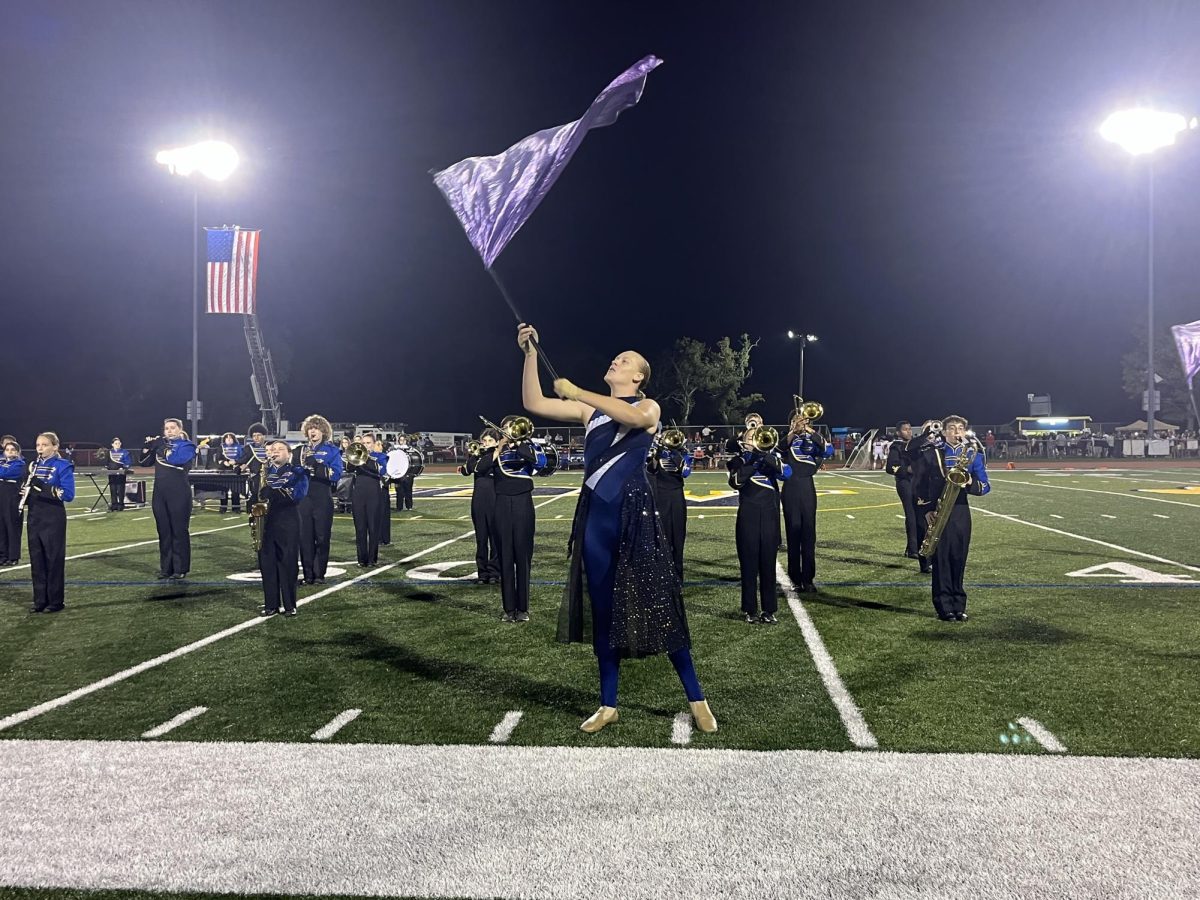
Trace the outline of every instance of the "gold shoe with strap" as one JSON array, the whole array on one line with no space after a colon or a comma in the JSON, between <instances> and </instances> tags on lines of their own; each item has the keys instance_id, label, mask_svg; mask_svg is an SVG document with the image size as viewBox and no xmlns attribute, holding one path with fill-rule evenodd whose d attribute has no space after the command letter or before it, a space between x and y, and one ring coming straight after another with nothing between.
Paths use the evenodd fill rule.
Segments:
<instances>
[{"instance_id":1,"label":"gold shoe with strap","mask_svg":"<svg viewBox=\"0 0 1200 900\"><path fill-rule=\"evenodd\" d=\"M608 725L617 722L619 718L618 710L614 707L602 706L580 726L581 730L587 733L597 733Z\"/></svg>"},{"instance_id":2,"label":"gold shoe with strap","mask_svg":"<svg viewBox=\"0 0 1200 900\"><path fill-rule=\"evenodd\" d=\"M702 732L709 733L713 733L717 732L718 728L717 722L706 700L690 702L691 713L697 728Z\"/></svg>"}]
</instances>

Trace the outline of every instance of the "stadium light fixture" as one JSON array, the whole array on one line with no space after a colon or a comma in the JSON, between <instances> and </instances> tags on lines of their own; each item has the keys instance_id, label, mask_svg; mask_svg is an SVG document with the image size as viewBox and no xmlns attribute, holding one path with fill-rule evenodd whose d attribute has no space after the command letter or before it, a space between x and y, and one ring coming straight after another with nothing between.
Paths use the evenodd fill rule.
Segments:
<instances>
[{"instance_id":1,"label":"stadium light fixture","mask_svg":"<svg viewBox=\"0 0 1200 900\"><path fill-rule=\"evenodd\" d=\"M155 158L157 163L165 165L170 173L188 177L194 172L198 172L211 180L222 181L228 178L236 169L240 160L238 153L230 144L220 141L209 140L183 147L163 150L158 152Z\"/></svg>"},{"instance_id":2,"label":"stadium light fixture","mask_svg":"<svg viewBox=\"0 0 1200 900\"><path fill-rule=\"evenodd\" d=\"M799 375L798 386L798 396L803 397L805 348L810 343L814 343L818 341L818 336L810 333L799 332L792 330L787 330L787 337L791 340L798 340L800 348Z\"/></svg>"},{"instance_id":3,"label":"stadium light fixture","mask_svg":"<svg viewBox=\"0 0 1200 900\"><path fill-rule=\"evenodd\" d=\"M1107 141L1117 144L1133 156L1147 156L1148 199L1147 234L1147 310L1148 314L1147 353L1148 361L1146 403L1147 425L1147 441L1153 441L1155 427L1154 330L1154 170L1152 152L1175 144L1178 133L1200 126L1200 121L1195 116L1189 120L1180 114L1143 107L1116 111L1109 115L1099 128L1099 134ZM1147 456L1151 450L1147 443Z\"/></svg>"}]
</instances>

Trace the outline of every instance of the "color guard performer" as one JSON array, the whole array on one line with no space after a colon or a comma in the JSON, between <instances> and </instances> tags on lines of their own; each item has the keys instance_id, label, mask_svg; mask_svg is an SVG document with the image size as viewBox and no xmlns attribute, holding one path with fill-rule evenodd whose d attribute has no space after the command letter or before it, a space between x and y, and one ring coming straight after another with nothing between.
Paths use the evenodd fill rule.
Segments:
<instances>
[{"instance_id":1,"label":"color guard performer","mask_svg":"<svg viewBox=\"0 0 1200 900\"><path fill-rule=\"evenodd\" d=\"M383 501L381 486L382 472L367 446L367 440L374 444L373 435L363 435L359 441L351 444L344 457L346 470L355 476L351 496L351 506L355 532L358 567L363 568L377 564L380 539L380 507Z\"/></svg>"},{"instance_id":2,"label":"color guard performer","mask_svg":"<svg viewBox=\"0 0 1200 900\"><path fill-rule=\"evenodd\" d=\"M36 439L37 460L30 466L20 504L28 507L27 542L31 564L34 598L31 611L35 613L52 613L62 611L65 605L65 559L67 521L64 504L73 501L75 494L74 465L59 456L59 439L53 432L43 432Z\"/></svg>"},{"instance_id":3,"label":"color guard performer","mask_svg":"<svg viewBox=\"0 0 1200 900\"><path fill-rule=\"evenodd\" d=\"M164 420L162 437L148 439L148 444L143 450L142 465L154 465L154 479L152 508L159 539L160 562L159 579L183 580L190 569L191 552L190 543L190 518L192 499L188 476L196 455L196 445L184 434L180 419L169 418Z\"/></svg>"},{"instance_id":4,"label":"color guard performer","mask_svg":"<svg viewBox=\"0 0 1200 900\"><path fill-rule=\"evenodd\" d=\"M241 513L241 479L236 477L242 472L241 460L245 452L244 446L231 431L223 434L221 444L215 455L214 461L215 467L228 475L231 485L223 491L220 503L220 513L226 513L229 501L232 500L233 512Z\"/></svg>"},{"instance_id":5,"label":"color guard performer","mask_svg":"<svg viewBox=\"0 0 1200 900\"><path fill-rule=\"evenodd\" d=\"M600 707L580 728L590 734L618 721L617 698L620 659L666 653L682 683L698 730L715 733L717 724L696 675L681 588L671 552L662 531L646 469L646 458L661 417L658 404L644 396L651 369L644 357L633 351L622 352L611 362L604 379L609 389L608 395L582 390L564 378L554 382L560 400L542 395L532 326L521 324L516 338L525 355L522 383L523 405L530 413L586 426L584 483L576 509L569 548L573 558L559 623L559 640L580 641L588 638L583 589L585 576L591 609L591 637L600 675Z\"/></svg>"},{"instance_id":6,"label":"color guard performer","mask_svg":"<svg viewBox=\"0 0 1200 900\"><path fill-rule=\"evenodd\" d=\"M533 552L536 516L532 499L534 473L539 464L537 452L529 438L532 434L532 424L522 417L508 416L500 422L504 432L493 453L496 502L495 522L504 622L527 622L529 618L529 586ZM514 437L513 423L520 418L529 425L529 434Z\"/></svg>"},{"instance_id":7,"label":"color guard performer","mask_svg":"<svg viewBox=\"0 0 1200 900\"><path fill-rule=\"evenodd\" d=\"M26 477L26 464L19 445L13 437L6 435L3 439L3 453L0 457L0 566L13 566L19 563L21 556L21 512L19 505L22 485Z\"/></svg>"},{"instance_id":8,"label":"color guard performer","mask_svg":"<svg viewBox=\"0 0 1200 900\"><path fill-rule=\"evenodd\" d=\"M919 516L914 502L912 486L912 465L908 452L908 444L912 439L912 426L906 419L897 424L895 436L889 448L884 471L895 478L896 491L901 503L905 522L906 540L905 557L919 560L918 550L920 545L917 522Z\"/></svg>"},{"instance_id":9,"label":"color guard performer","mask_svg":"<svg viewBox=\"0 0 1200 900\"><path fill-rule=\"evenodd\" d=\"M496 491L494 474L495 462L493 452L499 442L500 434L490 427L482 432L478 446L469 451L464 465L457 467L461 475L474 477L471 501L471 517L475 532L477 548L476 557L477 583L488 584L500 582L500 565L496 537Z\"/></svg>"},{"instance_id":10,"label":"color guard performer","mask_svg":"<svg viewBox=\"0 0 1200 900\"><path fill-rule=\"evenodd\" d=\"M110 495L110 511L124 511L125 505L125 493L127 473L132 468L132 460L130 452L122 448L122 440L116 436L112 441L105 462L108 473L108 484Z\"/></svg>"},{"instance_id":11,"label":"color guard performer","mask_svg":"<svg viewBox=\"0 0 1200 900\"><path fill-rule=\"evenodd\" d=\"M928 527L925 546L927 553L929 541L942 529L930 556L932 564L932 600L938 618L943 621L967 621L964 575L971 537L971 519L967 495L983 496L991 491L986 471L984 450L975 437L969 433L967 420L960 416L950 416L943 420L942 446L930 444L924 448L914 464L913 485L918 509L923 513Z\"/></svg>"},{"instance_id":12,"label":"color guard performer","mask_svg":"<svg viewBox=\"0 0 1200 900\"><path fill-rule=\"evenodd\" d=\"M776 449L778 436L773 427L760 425L753 427L748 426L743 438L743 449L727 461L729 485L740 494L735 526L735 537L741 577L741 607L746 623L776 624L778 604L776 589L776 557L780 544L780 480L785 482L794 474Z\"/></svg>"},{"instance_id":13,"label":"color guard performer","mask_svg":"<svg viewBox=\"0 0 1200 900\"><path fill-rule=\"evenodd\" d=\"M791 467L792 474L782 486L782 504L785 523L789 578L801 593L815 593L815 559L817 496L813 478L830 452L823 436L813 428L811 420L798 409L791 419L783 460Z\"/></svg>"},{"instance_id":14,"label":"color guard performer","mask_svg":"<svg viewBox=\"0 0 1200 900\"><path fill-rule=\"evenodd\" d=\"M687 523L687 511L683 480L691 475L693 459L686 447L686 439L683 433L677 429L671 429L660 435L656 435L648 459L648 471L655 490L656 504L665 536L672 549L675 567L681 583L684 575L684 551Z\"/></svg>"},{"instance_id":15,"label":"color guard performer","mask_svg":"<svg viewBox=\"0 0 1200 900\"><path fill-rule=\"evenodd\" d=\"M308 491L299 504L300 526L300 554L304 585L324 584L328 564L334 512L333 494L343 473L343 463L340 451L332 442L332 429L328 419L319 415L310 415L304 422L301 429L308 439L308 443L297 448L295 463L304 469L308 477Z\"/></svg>"},{"instance_id":16,"label":"color guard performer","mask_svg":"<svg viewBox=\"0 0 1200 900\"><path fill-rule=\"evenodd\" d=\"M267 503L262 542L258 557L264 593L264 603L259 615L268 616L281 612L292 617L296 616L297 583L296 574L300 548L300 516L298 504L305 498L310 482L305 468L292 464L291 448L284 440L275 439L267 442L268 464L263 473L263 485L259 496Z\"/></svg>"}]
</instances>

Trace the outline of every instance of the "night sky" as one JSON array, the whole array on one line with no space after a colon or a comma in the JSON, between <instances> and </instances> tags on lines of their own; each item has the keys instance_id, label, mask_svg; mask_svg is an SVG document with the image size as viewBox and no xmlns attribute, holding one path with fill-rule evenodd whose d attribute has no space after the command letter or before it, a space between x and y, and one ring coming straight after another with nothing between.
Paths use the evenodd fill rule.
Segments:
<instances>
[{"instance_id":1,"label":"night sky","mask_svg":"<svg viewBox=\"0 0 1200 900\"><path fill-rule=\"evenodd\" d=\"M666 61L649 78L641 104L588 138L547 199L498 261L498 269L562 374L597 390L610 357L633 348L654 359L682 334L709 341L746 331L759 339L750 388L764 392L768 419L783 419L796 386L798 346L784 338L789 327L821 335L808 357L805 393L825 403L830 424L873 424L958 412L985 426L1025 414L1027 392L1052 393L1056 412L1127 421L1140 414L1120 389L1120 359L1146 315L1146 167L1095 133L1108 111L1142 101L1200 113L1200 5L1193 2L616 3L506 2L0 2L0 284L5 372L0 428L30 443L35 430L54 429L66 440L138 439L183 410L191 389L191 184L154 163L155 150L213 137L235 144L243 165L227 183L200 182L201 225L237 224L264 229L258 290L262 325L280 373L285 416L320 412L335 420L402 420L421 430L477 430L476 415L518 412L520 366L513 319L427 173L470 155L495 154L531 132L577 118L608 81L649 52ZM1156 155L1157 316L1164 324L1200 319L1200 133ZM202 432L241 431L256 418L240 317L206 316L200 325Z\"/></svg>"}]
</instances>

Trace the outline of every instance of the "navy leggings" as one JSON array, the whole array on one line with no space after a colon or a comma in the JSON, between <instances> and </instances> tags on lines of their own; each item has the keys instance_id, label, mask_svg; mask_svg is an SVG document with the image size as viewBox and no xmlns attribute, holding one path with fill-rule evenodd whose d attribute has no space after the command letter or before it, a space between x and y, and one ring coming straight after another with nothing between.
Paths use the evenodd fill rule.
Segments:
<instances>
[{"instance_id":1,"label":"navy leggings","mask_svg":"<svg viewBox=\"0 0 1200 900\"><path fill-rule=\"evenodd\" d=\"M584 533L583 556L593 621L593 647L599 663L601 705L615 707L617 703L620 652L610 647L616 562L620 541L620 497L613 503L604 503L594 493L590 499ZM672 652L668 656L682 683L688 700L694 702L704 699L689 649L685 647Z\"/></svg>"}]
</instances>

